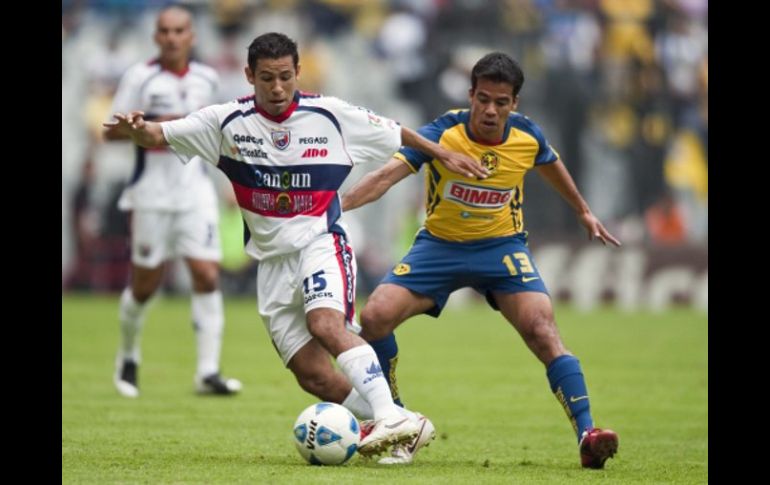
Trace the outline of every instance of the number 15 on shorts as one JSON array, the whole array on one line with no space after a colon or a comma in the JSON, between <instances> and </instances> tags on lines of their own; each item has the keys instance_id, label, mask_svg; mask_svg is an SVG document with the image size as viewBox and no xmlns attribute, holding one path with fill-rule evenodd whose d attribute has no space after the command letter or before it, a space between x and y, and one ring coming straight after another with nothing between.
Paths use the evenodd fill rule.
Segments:
<instances>
[{"instance_id":1,"label":"number 15 on shorts","mask_svg":"<svg viewBox=\"0 0 770 485\"><path fill-rule=\"evenodd\" d=\"M304 292L307 296L312 290L312 292L318 292L324 290L327 286L326 280L324 276L325 272L322 270L313 274L312 277L308 277L303 280L303 284Z\"/></svg>"}]
</instances>

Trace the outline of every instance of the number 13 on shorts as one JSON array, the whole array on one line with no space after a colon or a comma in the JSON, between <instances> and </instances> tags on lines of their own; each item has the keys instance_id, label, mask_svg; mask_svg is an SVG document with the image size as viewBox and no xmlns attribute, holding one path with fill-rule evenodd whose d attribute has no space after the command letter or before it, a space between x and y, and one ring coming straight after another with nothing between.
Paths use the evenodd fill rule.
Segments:
<instances>
[{"instance_id":1,"label":"number 13 on shorts","mask_svg":"<svg viewBox=\"0 0 770 485\"><path fill-rule=\"evenodd\" d=\"M515 252L512 256L507 254L502 259L503 262L512 276L516 276L520 273L524 274L529 273L533 273L535 272L528 256L526 252ZM518 262L518 271L517 268L517 264Z\"/></svg>"}]
</instances>

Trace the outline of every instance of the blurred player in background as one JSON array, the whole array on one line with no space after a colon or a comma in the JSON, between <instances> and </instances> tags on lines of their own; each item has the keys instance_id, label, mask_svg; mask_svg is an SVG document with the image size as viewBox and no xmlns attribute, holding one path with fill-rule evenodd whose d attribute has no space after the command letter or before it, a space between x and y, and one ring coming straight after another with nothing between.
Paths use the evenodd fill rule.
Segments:
<instances>
[{"instance_id":1,"label":"blurred player in background","mask_svg":"<svg viewBox=\"0 0 770 485\"><path fill-rule=\"evenodd\" d=\"M123 291L120 302L121 339L114 382L119 392L126 397L138 397L138 367L141 361L140 334L149 300L161 285L166 261L177 256L183 256L192 277L192 320L197 342L197 368L194 380L197 392L230 395L241 390L241 382L220 376L219 364L224 324L223 299L218 287L221 253L218 229L218 207L215 191L202 160L194 160L188 168L181 165L174 154L164 147L149 149L137 147L135 171L119 202L121 210L131 211L131 250L132 272L130 286ZM176 119L212 103L219 78L213 69L190 59L194 36L191 13L177 5L163 9L158 15L154 39L160 50L159 57L151 62L134 65L123 77L113 102L113 112L144 111L147 118L159 121ZM128 135L107 130L105 137L111 140L128 140Z\"/></svg>"},{"instance_id":2,"label":"blurred player in background","mask_svg":"<svg viewBox=\"0 0 770 485\"><path fill-rule=\"evenodd\" d=\"M286 366L292 371L303 389L323 400L344 404L360 418L375 420L360 443L359 452L366 457L383 451L391 445L412 440L424 426L425 418L395 405L374 350L357 333L354 311L356 261L343 223L338 190L355 163L390 159L402 143L430 154L448 166L469 176L485 174L480 165L469 157L453 153L389 119L334 98L300 92L297 88L300 66L296 43L281 33L267 33L256 38L249 47L245 75L254 88L254 95L194 112L184 119L159 123L145 120L142 112L115 113L116 122L104 124L108 132L130 137L136 144L149 148L169 146L186 162L198 156L217 165L231 181L247 227L246 252L259 261L257 292L259 311L273 343ZM340 370L333 368L330 355L336 359Z\"/></svg>"},{"instance_id":3,"label":"blurred player in background","mask_svg":"<svg viewBox=\"0 0 770 485\"><path fill-rule=\"evenodd\" d=\"M438 317L452 292L462 287L471 287L485 295L490 305L501 312L520 334L530 349L545 366L551 389L564 408L577 436L583 467L600 468L618 449L618 436L613 431L595 428L590 412L588 393L579 360L569 353L562 342L554 318L550 297L529 252L522 211L524 175L534 167L574 209L581 224L587 229L589 238L620 245L592 213L558 155L547 142L539 127L525 116L515 112L524 77L519 65L504 53L491 53L477 62L471 73L470 109L450 111L418 130L423 136L450 149L461 151L480 161L490 173L489 177L479 180L451 173L429 155L412 148L404 148L381 168L366 175L343 196L343 210L349 210L378 199L394 184L425 166L427 218L409 252L382 281L369 298L361 313L362 335L376 351L396 401L400 405L395 376L398 349L393 330L406 319L422 313ZM427 442L416 441L410 446L396 446L381 463L411 463L414 452Z\"/></svg>"}]
</instances>

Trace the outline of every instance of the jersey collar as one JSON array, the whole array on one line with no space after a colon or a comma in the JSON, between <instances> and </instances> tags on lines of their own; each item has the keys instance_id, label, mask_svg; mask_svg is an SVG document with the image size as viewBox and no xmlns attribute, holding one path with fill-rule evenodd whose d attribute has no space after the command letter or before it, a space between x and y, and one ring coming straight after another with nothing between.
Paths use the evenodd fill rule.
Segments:
<instances>
[{"instance_id":1,"label":"jersey collar","mask_svg":"<svg viewBox=\"0 0 770 485\"><path fill-rule=\"evenodd\" d=\"M502 144L506 139L507 141L511 128L510 115L506 121L504 131L501 139L495 142L489 142L475 138L470 128L470 109L463 114L462 121L464 122L466 134L468 138L472 141L481 145L492 146L498 145Z\"/></svg>"},{"instance_id":2,"label":"jersey collar","mask_svg":"<svg viewBox=\"0 0 770 485\"><path fill-rule=\"evenodd\" d=\"M293 99L291 103L286 110L278 115L272 115L266 111L256 104L256 96L254 101L254 105L256 112L260 114L264 117L274 122L281 123L290 117L299 105L299 100L300 96L298 91L295 91Z\"/></svg>"}]
</instances>

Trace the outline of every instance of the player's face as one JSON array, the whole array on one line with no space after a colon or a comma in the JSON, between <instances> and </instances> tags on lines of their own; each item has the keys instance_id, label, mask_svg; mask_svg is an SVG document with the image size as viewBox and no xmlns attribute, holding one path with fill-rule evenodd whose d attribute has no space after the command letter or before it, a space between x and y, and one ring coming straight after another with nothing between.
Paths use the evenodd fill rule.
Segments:
<instances>
[{"instance_id":1,"label":"player's face","mask_svg":"<svg viewBox=\"0 0 770 485\"><path fill-rule=\"evenodd\" d=\"M186 11L179 9L169 9L161 14L158 18L154 40L160 49L160 58L163 63L174 63L187 61L194 41L194 34L192 28L192 20L190 16Z\"/></svg>"},{"instance_id":2,"label":"player's face","mask_svg":"<svg viewBox=\"0 0 770 485\"><path fill-rule=\"evenodd\" d=\"M476 88L469 91L471 104L470 113L470 125L471 131L476 138L488 142L499 142L502 138L508 116L511 111L515 109L518 97L514 98L512 85L504 82L496 82L482 78L477 80Z\"/></svg>"},{"instance_id":3,"label":"player's face","mask_svg":"<svg viewBox=\"0 0 770 485\"><path fill-rule=\"evenodd\" d=\"M284 112L292 102L299 75L299 66L295 69L292 56L286 56L278 59L258 59L254 73L247 65L245 70L248 82L254 86L256 101L257 105L272 115L278 115Z\"/></svg>"}]
</instances>

